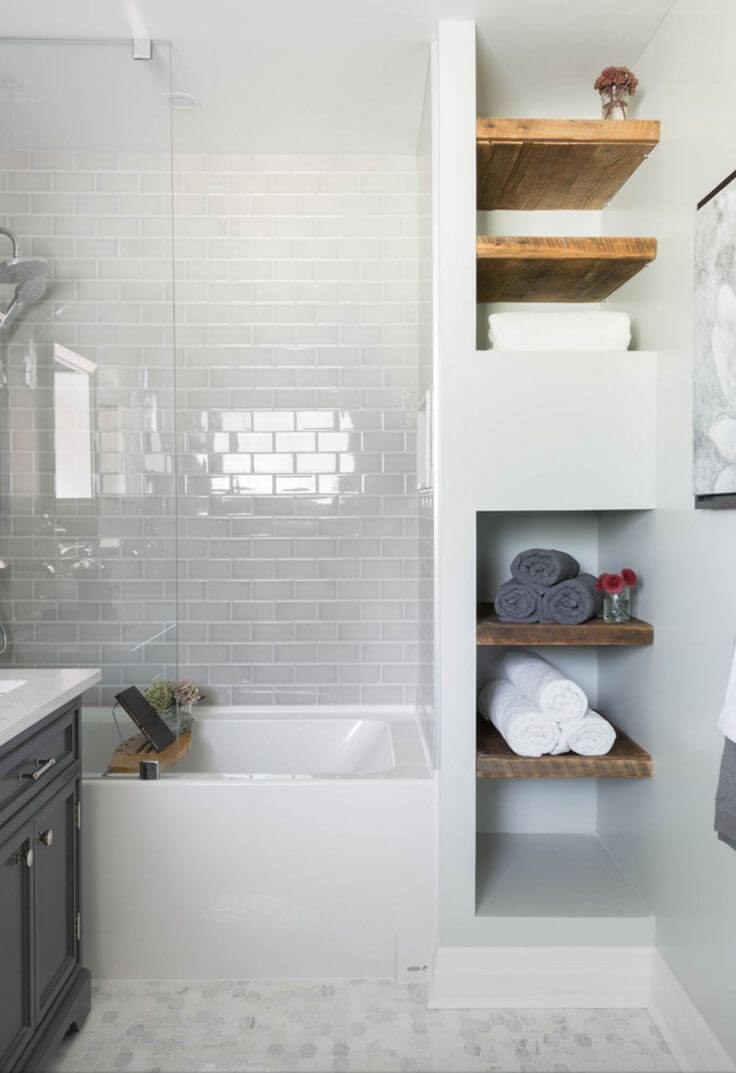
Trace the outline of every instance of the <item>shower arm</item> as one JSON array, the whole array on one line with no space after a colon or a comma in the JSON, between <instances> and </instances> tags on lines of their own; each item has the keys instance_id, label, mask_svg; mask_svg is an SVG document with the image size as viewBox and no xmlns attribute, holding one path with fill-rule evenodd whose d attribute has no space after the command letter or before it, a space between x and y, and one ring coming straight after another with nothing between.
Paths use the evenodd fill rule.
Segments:
<instances>
[{"instance_id":1,"label":"shower arm","mask_svg":"<svg viewBox=\"0 0 736 1073\"><path fill-rule=\"evenodd\" d=\"M17 259L19 255L19 250L17 238L14 232L4 227L0 227L0 234L9 238L12 244L12 255L14 259Z\"/></svg>"}]
</instances>

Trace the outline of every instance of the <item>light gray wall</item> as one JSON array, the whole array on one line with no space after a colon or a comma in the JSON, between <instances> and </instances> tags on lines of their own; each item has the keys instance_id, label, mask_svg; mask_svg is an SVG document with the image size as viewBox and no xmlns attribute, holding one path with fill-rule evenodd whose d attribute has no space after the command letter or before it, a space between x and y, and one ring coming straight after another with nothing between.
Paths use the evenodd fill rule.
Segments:
<instances>
[{"instance_id":1,"label":"light gray wall","mask_svg":"<svg viewBox=\"0 0 736 1073\"><path fill-rule=\"evenodd\" d=\"M100 664L105 678L95 700L107 702L122 684L145 685L155 675L180 673L200 681L210 703L415 703L420 675L415 429L418 376L420 246L426 276L426 218L421 221L417 156L274 156L177 154L175 162L176 365L172 345L170 174L167 154L18 152L1 160L0 217L18 230L26 249L53 262L54 287L6 350L9 441L2 444L2 556L11 562L0 584L1 609L14 645L6 657L20 664ZM56 340L98 363L93 399L95 497L90 501L59 501L54 494L52 345Z\"/></svg>"},{"instance_id":2,"label":"light gray wall","mask_svg":"<svg viewBox=\"0 0 736 1073\"><path fill-rule=\"evenodd\" d=\"M642 88L635 115L662 119L661 143L603 215L605 233L654 235L660 244L656 263L609 299L605 307L630 311L635 324L637 346L661 351L659 435L659 509L652 513L624 517L602 530L601 559L636 567L644 581L637 595L637 611L656 625L653 649L613 653L600 662L600 704L653 753L656 772L651 780L627 780L626 786L609 781L599 789L599 823L602 837L657 917L657 946L736 1060L736 976L736 853L718 842L713 831L713 801L722 744L716 725L736 629L735 512L695 511L692 506L690 449L693 292L693 232L696 202L736 167L732 90L736 32L736 11L730 0L678 0L636 65Z\"/></svg>"}]
</instances>

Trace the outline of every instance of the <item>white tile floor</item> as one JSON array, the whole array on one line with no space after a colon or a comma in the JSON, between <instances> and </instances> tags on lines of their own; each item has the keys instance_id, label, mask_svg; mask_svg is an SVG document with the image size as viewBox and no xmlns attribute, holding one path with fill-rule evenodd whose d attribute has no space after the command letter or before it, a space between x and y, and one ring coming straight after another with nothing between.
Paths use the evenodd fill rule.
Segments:
<instances>
[{"instance_id":1,"label":"white tile floor","mask_svg":"<svg viewBox=\"0 0 736 1073\"><path fill-rule=\"evenodd\" d=\"M358 980L328 984L285 982L102 981L94 986L92 1011L81 1033L67 1038L46 1073L102 1073L117 1071L161 1073L295 1071L310 1073L422 1073L475 1073L529 1071L536 1073L644 1073L679 1069L645 1010L554 1010L426 1011L423 985Z\"/></svg>"}]
</instances>

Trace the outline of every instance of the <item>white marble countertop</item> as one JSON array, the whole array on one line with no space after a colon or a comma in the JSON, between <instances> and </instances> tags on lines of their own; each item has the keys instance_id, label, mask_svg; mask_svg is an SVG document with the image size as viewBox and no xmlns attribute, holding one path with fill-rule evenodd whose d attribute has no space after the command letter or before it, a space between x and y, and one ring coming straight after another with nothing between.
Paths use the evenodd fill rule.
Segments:
<instances>
[{"instance_id":1,"label":"white marble countertop","mask_svg":"<svg viewBox=\"0 0 736 1073\"><path fill-rule=\"evenodd\" d=\"M0 673L0 746L29 728L67 702L74 699L101 680L101 670L93 668L31 668L27 669L11 668L1 668ZM11 682L23 683L6 691Z\"/></svg>"}]
</instances>

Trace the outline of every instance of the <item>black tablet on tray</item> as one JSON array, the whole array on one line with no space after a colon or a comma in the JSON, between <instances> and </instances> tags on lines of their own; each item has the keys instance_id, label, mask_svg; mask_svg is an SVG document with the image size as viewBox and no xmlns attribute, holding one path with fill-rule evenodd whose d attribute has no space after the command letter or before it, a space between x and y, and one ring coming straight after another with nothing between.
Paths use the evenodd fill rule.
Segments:
<instances>
[{"instance_id":1,"label":"black tablet on tray","mask_svg":"<svg viewBox=\"0 0 736 1073\"><path fill-rule=\"evenodd\" d=\"M156 751L160 751L173 743L177 738L153 707L136 687L130 687L115 695L115 699L126 712Z\"/></svg>"}]
</instances>

